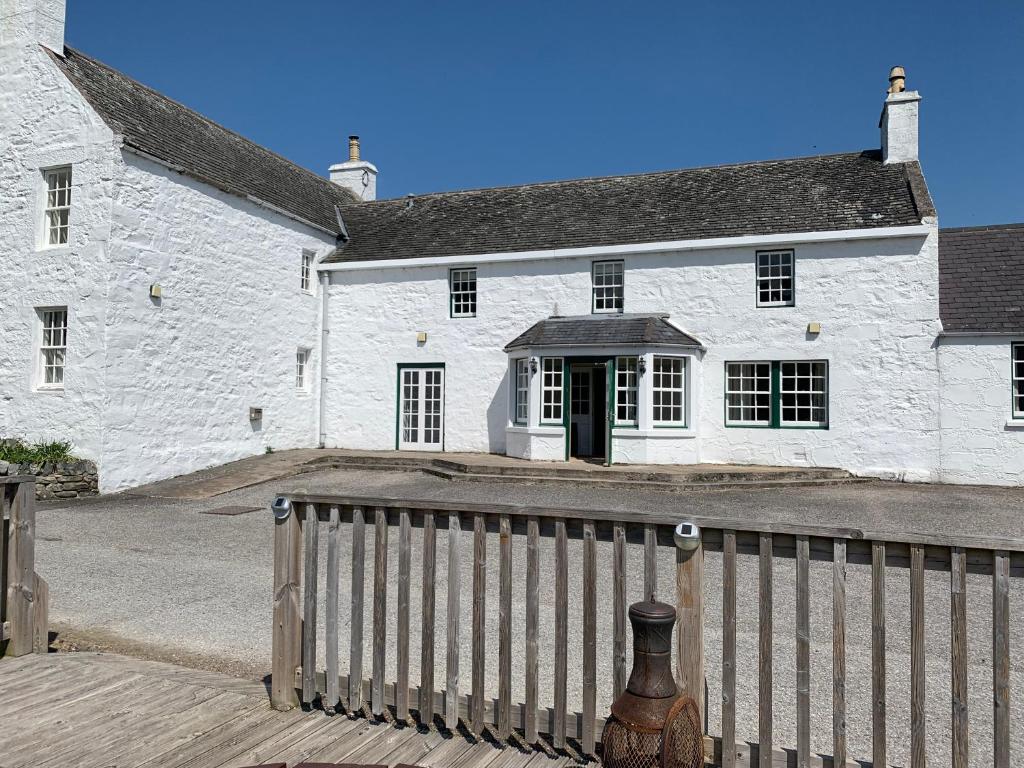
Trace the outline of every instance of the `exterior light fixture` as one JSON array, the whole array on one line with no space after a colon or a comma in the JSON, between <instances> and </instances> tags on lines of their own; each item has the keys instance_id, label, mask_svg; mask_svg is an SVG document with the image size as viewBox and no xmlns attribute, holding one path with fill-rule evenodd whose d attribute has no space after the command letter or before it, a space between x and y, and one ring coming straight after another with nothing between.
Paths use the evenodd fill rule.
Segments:
<instances>
[{"instance_id":1,"label":"exterior light fixture","mask_svg":"<svg viewBox=\"0 0 1024 768\"><path fill-rule=\"evenodd\" d=\"M532 357L529 362L531 374L536 374L538 367L538 361L536 357Z\"/></svg>"},{"instance_id":2,"label":"exterior light fixture","mask_svg":"<svg viewBox=\"0 0 1024 768\"><path fill-rule=\"evenodd\" d=\"M639 375L643 376L646 372L646 358L643 356L638 356L638 369Z\"/></svg>"}]
</instances>

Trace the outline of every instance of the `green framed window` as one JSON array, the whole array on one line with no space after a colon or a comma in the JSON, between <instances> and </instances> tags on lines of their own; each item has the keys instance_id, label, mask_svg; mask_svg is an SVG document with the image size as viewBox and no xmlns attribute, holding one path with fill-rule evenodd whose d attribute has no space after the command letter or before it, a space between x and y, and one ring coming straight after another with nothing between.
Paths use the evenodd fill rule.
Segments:
<instances>
[{"instance_id":1,"label":"green framed window","mask_svg":"<svg viewBox=\"0 0 1024 768\"><path fill-rule=\"evenodd\" d=\"M563 425L563 406L564 360L560 357L542 358L541 369L542 382L541 391L541 423Z\"/></svg>"},{"instance_id":2,"label":"green framed window","mask_svg":"<svg viewBox=\"0 0 1024 768\"><path fill-rule=\"evenodd\" d=\"M795 428L827 429L829 424L828 362L821 360L806 361L747 361L726 363L725 414L725 426L738 427Z\"/></svg>"},{"instance_id":3,"label":"green framed window","mask_svg":"<svg viewBox=\"0 0 1024 768\"><path fill-rule=\"evenodd\" d=\"M514 414L514 424L526 424L528 420L529 382L530 375L529 368L529 362L527 358L519 358L514 361L514 381L515 385Z\"/></svg>"},{"instance_id":4,"label":"green framed window","mask_svg":"<svg viewBox=\"0 0 1024 768\"><path fill-rule=\"evenodd\" d=\"M637 422L638 357L617 357L615 365L615 416L614 423L618 426L635 426Z\"/></svg>"},{"instance_id":5,"label":"green framed window","mask_svg":"<svg viewBox=\"0 0 1024 768\"><path fill-rule=\"evenodd\" d=\"M654 426L665 426L680 427L685 426L686 415L685 402L685 359L681 357L657 356L653 357L652 376L652 421Z\"/></svg>"},{"instance_id":6,"label":"green framed window","mask_svg":"<svg viewBox=\"0 0 1024 768\"><path fill-rule=\"evenodd\" d=\"M1014 343L1012 346L1012 387L1013 409L1013 418L1018 419L1024 419L1024 343Z\"/></svg>"},{"instance_id":7,"label":"green framed window","mask_svg":"<svg viewBox=\"0 0 1024 768\"><path fill-rule=\"evenodd\" d=\"M459 268L450 270L450 313L452 318L475 317L477 306L477 273L476 268Z\"/></svg>"}]
</instances>

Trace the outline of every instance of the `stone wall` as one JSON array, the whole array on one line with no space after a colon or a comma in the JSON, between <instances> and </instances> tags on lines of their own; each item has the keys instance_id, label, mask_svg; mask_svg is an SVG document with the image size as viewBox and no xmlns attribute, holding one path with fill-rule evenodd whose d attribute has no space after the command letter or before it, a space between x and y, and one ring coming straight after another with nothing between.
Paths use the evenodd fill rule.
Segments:
<instances>
[{"instance_id":1,"label":"stone wall","mask_svg":"<svg viewBox=\"0 0 1024 768\"><path fill-rule=\"evenodd\" d=\"M62 462L25 463L20 464L14 463L0 462L0 475L21 475L36 476L36 500L68 499L95 496L98 492L98 476L96 463L86 460L71 460Z\"/></svg>"}]
</instances>

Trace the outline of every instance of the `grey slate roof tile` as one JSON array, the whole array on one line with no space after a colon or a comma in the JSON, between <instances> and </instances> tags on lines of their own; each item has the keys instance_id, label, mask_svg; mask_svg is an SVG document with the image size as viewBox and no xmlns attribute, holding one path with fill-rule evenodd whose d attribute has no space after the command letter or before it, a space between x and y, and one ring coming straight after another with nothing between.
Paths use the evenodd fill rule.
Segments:
<instances>
[{"instance_id":1,"label":"grey slate roof tile","mask_svg":"<svg viewBox=\"0 0 1024 768\"><path fill-rule=\"evenodd\" d=\"M1024 223L1015 224L941 229L939 235L940 318L946 332L985 332L1024 333Z\"/></svg>"},{"instance_id":2,"label":"grey slate roof tile","mask_svg":"<svg viewBox=\"0 0 1024 768\"><path fill-rule=\"evenodd\" d=\"M702 346L698 340L680 330L667 321L668 315L660 314L597 314L583 316L551 317L536 323L506 346L505 351L529 347L600 346L671 346L683 348L698 348Z\"/></svg>"},{"instance_id":3,"label":"grey slate roof tile","mask_svg":"<svg viewBox=\"0 0 1024 768\"><path fill-rule=\"evenodd\" d=\"M918 163L884 165L877 150L854 153L701 168L422 195L411 198L357 203L346 206L342 212L352 239L324 261L342 262L477 254L737 236L916 225L934 210Z\"/></svg>"},{"instance_id":4,"label":"grey slate roof tile","mask_svg":"<svg viewBox=\"0 0 1024 768\"><path fill-rule=\"evenodd\" d=\"M88 102L114 131L122 135L127 145L180 169L183 173L231 194L244 197L251 196L335 234L340 233L335 208L354 199L346 190L227 129L92 58L66 46L64 58L48 51L55 62Z\"/></svg>"}]
</instances>

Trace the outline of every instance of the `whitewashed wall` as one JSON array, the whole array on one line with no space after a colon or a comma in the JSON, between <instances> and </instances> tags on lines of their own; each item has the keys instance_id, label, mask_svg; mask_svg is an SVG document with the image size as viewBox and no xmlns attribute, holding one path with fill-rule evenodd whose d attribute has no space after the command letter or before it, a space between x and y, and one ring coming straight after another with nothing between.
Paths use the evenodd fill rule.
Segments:
<instances>
[{"instance_id":1,"label":"whitewashed wall","mask_svg":"<svg viewBox=\"0 0 1024 768\"><path fill-rule=\"evenodd\" d=\"M941 393L942 448L941 461L941 478L944 482L1017 486L1024 485L1024 420L1012 420L1011 383L1011 339L1006 337L945 338L938 347L942 386ZM1022 336L1013 341L1024 341Z\"/></svg>"},{"instance_id":2,"label":"whitewashed wall","mask_svg":"<svg viewBox=\"0 0 1024 768\"><path fill-rule=\"evenodd\" d=\"M797 302L794 308L756 308L754 290L754 247L628 256L625 260L625 308L627 312L669 312L673 320L709 347L702 361L701 395L697 410L698 448L669 453L648 443L644 461L684 460L843 467L864 474L920 480L936 479L938 463L938 371L933 343L939 330L936 236L796 245ZM478 317L470 319L448 318L447 266L333 272L330 300L332 332L327 420L329 445L385 450L396 446L396 363L446 363L446 450L504 452L509 399L505 345L533 323L548 316L590 313L590 258L478 264ZM723 410L724 361L761 359L826 359L830 360L830 430L725 429ZM823 332L815 338L805 333L809 321L822 322ZM418 330L429 334L425 345L415 342Z\"/></svg>"},{"instance_id":3,"label":"whitewashed wall","mask_svg":"<svg viewBox=\"0 0 1024 768\"><path fill-rule=\"evenodd\" d=\"M302 249L314 250L319 257L333 248L334 238L242 199L223 193L143 158L125 152L116 183L110 253L106 389L101 487L111 490L176 475L272 449L310 447L316 444L321 303L315 272L311 275L313 294L306 294L299 285ZM297 392L295 385L295 359L298 346L313 349L306 371L309 391ZM263 421L255 425L249 421L249 406L263 407ZM159 283L163 298L150 299L149 285Z\"/></svg>"},{"instance_id":4,"label":"whitewashed wall","mask_svg":"<svg viewBox=\"0 0 1024 768\"><path fill-rule=\"evenodd\" d=\"M117 161L113 135L37 43L30 41L0 47L0 295L0 436L15 436L30 440L71 440L78 455L99 462L101 458L108 245L114 166ZM68 348L64 391L40 392L35 389L38 360L33 337L37 331L36 307L66 305L69 310ZM41 248L45 185L42 169L69 164L74 167L69 245Z\"/></svg>"}]
</instances>

